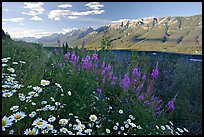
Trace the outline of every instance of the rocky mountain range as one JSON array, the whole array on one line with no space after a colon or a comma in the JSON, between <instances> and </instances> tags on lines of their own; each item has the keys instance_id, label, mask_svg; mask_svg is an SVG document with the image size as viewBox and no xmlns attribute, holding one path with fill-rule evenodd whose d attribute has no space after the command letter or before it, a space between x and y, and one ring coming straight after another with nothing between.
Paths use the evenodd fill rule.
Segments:
<instances>
[{"instance_id":1,"label":"rocky mountain range","mask_svg":"<svg viewBox=\"0 0 204 137\"><path fill-rule=\"evenodd\" d=\"M112 49L132 50L145 51L154 51L171 52L193 54L202 54L202 15L194 15L196 16L180 17L160 17L162 18L153 17L143 18L131 20L124 20L118 23L114 24L108 24L98 28L94 30L93 28L89 27L90 28L75 29L65 34L60 34L56 33L49 36L44 36L39 39L27 37L20 40L31 42L40 43L48 47L57 46L57 41L60 40L60 43L68 43L72 47L78 46L80 49L83 38L85 39L86 43L86 48L91 49L96 49L100 48L101 44L100 44L105 28L108 28Z\"/></svg>"}]
</instances>

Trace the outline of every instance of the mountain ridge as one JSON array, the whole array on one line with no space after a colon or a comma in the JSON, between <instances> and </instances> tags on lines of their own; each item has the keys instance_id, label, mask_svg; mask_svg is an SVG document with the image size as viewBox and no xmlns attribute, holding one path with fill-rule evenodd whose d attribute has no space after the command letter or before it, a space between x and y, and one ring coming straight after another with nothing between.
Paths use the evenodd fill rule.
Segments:
<instances>
[{"instance_id":1,"label":"mountain ridge","mask_svg":"<svg viewBox=\"0 0 204 137\"><path fill-rule=\"evenodd\" d=\"M202 54L202 14L198 15L181 17L169 17L171 16L163 17L150 17L135 19L128 20L124 20L118 23L104 25L96 29L90 27L73 30L65 34L56 34L56 36L46 36L32 42L40 43L46 46L57 46L57 42L59 39L62 44L67 42L72 47L76 47L76 46L80 47L83 37L86 41L86 49L100 49L100 42L105 28L108 28L111 37L110 42L111 40L112 49L138 50L148 51L152 50L157 51L170 52L183 53L198 54Z\"/></svg>"}]
</instances>

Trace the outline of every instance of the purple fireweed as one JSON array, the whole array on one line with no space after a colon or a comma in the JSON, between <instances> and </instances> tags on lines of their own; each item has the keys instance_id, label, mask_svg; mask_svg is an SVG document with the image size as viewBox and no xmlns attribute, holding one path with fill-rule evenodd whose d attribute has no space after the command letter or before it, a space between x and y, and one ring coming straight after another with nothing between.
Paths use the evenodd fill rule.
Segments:
<instances>
[{"instance_id":1,"label":"purple fireweed","mask_svg":"<svg viewBox=\"0 0 204 137\"><path fill-rule=\"evenodd\" d=\"M85 60L88 61L90 60L90 56L88 55L87 54Z\"/></svg>"},{"instance_id":2,"label":"purple fireweed","mask_svg":"<svg viewBox=\"0 0 204 137\"><path fill-rule=\"evenodd\" d=\"M71 57L71 60L75 62L77 61L77 57L74 52Z\"/></svg>"},{"instance_id":3,"label":"purple fireweed","mask_svg":"<svg viewBox=\"0 0 204 137\"><path fill-rule=\"evenodd\" d=\"M145 81L146 79L146 75L145 73L142 77L142 80Z\"/></svg>"},{"instance_id":4,"label":"purple fireweed","mask_svg":"<svg viewBox=\"0 0 204 137\"><path fill-rule=\"evenodd\" d=\"M144 99L144 95L139 95L141 96L137 96L138 101L139 100L143 100Z\"/></svg>"},{"instance_id":5,"label":"purple fireweed","mask_svg":"<svg viewBox=\"0 0 204 137\"><path fill-rule=\"evenodd\" d=\"M104 60L101 67L102 67L103 70L105 67L105 61Z\"/></svg>"},{"instance_id":6,"label":"purple fireweed","mask_svg":"<svg viewBox=\"0 0 204 137\"><path fill-rule=\"evenodd\" d=\"M111 68L110 63L105 69L106 71L111 70Z\"/></svg>"},{"instance_id":7,"label":"purple fireweed","mask_svg":"<svg viewBox=\"0 0 204 137\"><path fill-rule=\"evenodd\" d=\"M124 80L123 78L121 82L121 86L124 90L128 90L128 89L130 85L130 79L128 75L129 74L125 74L124 76Z\"/></svg>"},{"instance_id":8,"label":"purple fireweed","mask_svg":"<svg viewBox=\"0 0 204 137\"><path fill-rule=\"evenodd\" d=\"M109 75L109 79L112 79L113 75L113 72L110 72Z\"/></svg>"},{"instance_id":9,"label":"purple fireweed","mask_svg":"<svg viewBox=\"0 0 204 137\"><path fill-rule=\"evenodd\" d=\"M147 100L143 102L145 103L143 104L149 104L151 103Z\"/></svg>"},{"instance_id":10,"label":"purple fireweed","mask_svg":"<svg viewBox=\"0 0 204 137\"><path fill-rule=\"evenodd\" d=\"M102 95L102 91L101 88L97 88L97 91L96 89L98 96L100 96Z\"/></svg>"},{"instance_id":11,"label":"purple fireweed","mask_svg":"<svg viewBox=\"0 0 204 137\"><path fill-rule=\"evenodd\" d=\"M57 65L61 68L62 66L61 62L60 64Z\"/></svg>"},{"instance_id":12,"label":"purple fireweed","mask_svg":"<svg viewBox=\"0 0 204 137\"><path fill-rule=\"evenodd\" d=\"M101 75L104 76L106 72L104 68L101 72Z\"/></svg>"},{"instance_id":13,"label":"purple fireweed","mask_svg":"<svg viewBox=\"0 0 204 137\"><path fill-rule=\"evenodd\" d=\"M70 54L68 51L65 55L65 57L68 61L69 60Z\"/></svg>"},{"instance_id":14,"label":"purple fireweed","mask_svg":"<svg viewBox=\"0 0 204 137\"><path fill-rule=\"evenodd\" d=\"M173 101L169 101L166 106L169 110L174 110L175 108L174 109L174 105Z\"/></svg>"},{"instance_id":15,"label":"purple fireweed","mask_svg":"<svg viewBox=\"0 0 204 137\"><path fill-rule=\"evenodd\" d=\"M126 98L125 105L129 104L128 103L128 98Z\"/></svg>"},{"instance_id":16,"label":"purple fireweed","mask_svg":"<svg viewBox=\"0 0 204 137\"><path fill-rule=\"evenodd\" d=\"M139 78L141 74L140 73L138 69L138 67L135 67L132 73L132 76L135 77L135 75L138 79Z\"/></svg>"},{"instance_id":17,"label":"purple fireweed","mask_svg":"<svg viewBox=\"0 0 204 137\"><path fill-rule=\"evenodd\" d=\"M142 87L143 89L144 83L141 83L137 88L136 90L139 91L141 91Z\"/></svg>"},{"instance_id":18,"label":"purple fireweed","mask_svg":"<svg viewBox=\"0 0 204 137\"><path fill-rule=\"evenodd\" d=\"M111 80L111 85L115 85L116 84L115 80L119 79L115 76L113 76Z\"/></svg>"},{"instance_id":19,"label":"purple fireweed","mask_svg":"<svg viewBox=\"0 0 204 137\"><path fill-rule=\"evenodd\" d=\"M102 83L105 83L105 76L102 80Z\"/></svg>"},{"instance_id":20,"label":"purple fireweed","mask_svg":"<svg viewBox=\"0 0 204 137\"><path fill-rule=\"evenodd\" d=\"M151 74L151 79L153 79L158 76L158 68L156 68L158 67L154 68Z\"/></svg>"},{"instance_id":21,"label":"purple fireweed","mask_svg":"<svg viewBox=\"0 0 204 137\"><path fill-rule=\"evenodd\" d=\"M93 55L92 53L92 60L98 61L96 60L98 60L98 56L95 52Z\"/></svg>"}]
</instances>

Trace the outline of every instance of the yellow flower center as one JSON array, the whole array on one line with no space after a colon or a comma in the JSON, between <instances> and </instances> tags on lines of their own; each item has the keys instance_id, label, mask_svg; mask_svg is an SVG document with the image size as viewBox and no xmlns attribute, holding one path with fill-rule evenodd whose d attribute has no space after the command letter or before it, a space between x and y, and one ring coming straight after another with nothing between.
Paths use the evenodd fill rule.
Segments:
<instances>
[{"instance_id":1,"label":"yellow flower center","mask_svg":"<svg viewBox=\"0 0 204 137\"><path fill-rule=\"evenodd\" d=\"M17 114L13 117L16 119L20 119L22 116L19 114Z\"/></svg>"},{"instance_id":2,"label":"yellow flower center","mask_svg":"<svg viewBox=\"0 0 204 137\"><path fill-rule=\"evenodd\" d=\"M17 110L17 106L16 108L13 108L13 110Z\"/></svg>"},{"instance_id":3,"label":"yellow flower center","mask_svg":"<svg viewBox=\"0 0 204 137\"><path fill-rule=\"evenodd\" d=\"M44 85L47 83L44 81L41 83Z\"/></svg>"},{"instance_id":4,"label":"yellow flower center","mask_svg":"<svg viewBox=\"0 0 204 137\"><path fill-rule=\"evenodd\" d=\"M30 92L31 95L34 95L36 93L34 92Z\"/></svg>"},{"instance_id":5,"label":"yellow flower center","mask_svg":"<svg viewBox=\"0 0 204 137\"><path fill-rule=\"evenodd\" d=\"M38 121L37 123L38 125L42 125L43 122L42 121Z\"/></svg>"},{"instance_id":6,"label":"yellow flower center","mask_svg":"<svg viewBox=\"0 0 204 137\"><path fill-rule=\"evenodd\" d=\"M95 120L95 117L91 117L92 120Z\"/></svg>"},{"instance_id":7,"label":"yellow flower center","mask_svg":"<svg viewBox=\"0 0 204 137\"><path fill-rule=\"evenodd\" d=\"M34 131L32 131L34 130L30 131L29 130L28 135L34 135Z\"/></svg>"},{"instance_id":8,"label":"yellow flower center","mask_svg":"<svg viewBox=\"0 0 204 137\"><path fill-rule=\"evenodd\" d=\"M11 95L8 93L6 93L5 96L8 97Z\"/></svg>"},{"instance_id":9,"label":"yellow flower center","mask_svg":"<svg viewBox=\"0 0 204 137\"><path fill-rule=\"evenodd\" d=\"M50 125L48 125L48 128L51 129L53 127Z\"/></svg>"},{"instance_id":10,"label":"yellow flower center","mask_svg":"<svg viewBox=\"0 0 204 137\"><path fill-rule=\"evenodd\" d=\"M6 125L6 121L4 120L2 120L2 126L5 126Z\"/></svg>"},{"instance_id":11,"label":"yellow flower center","mask_svg":"<svg viewBox=\"0 0 204 137\"><path fill-rule=\"evenodd\" d=\"M54 120L53 116L51 119L50 117L50 120Z\"/></svg>"}]
</instances>

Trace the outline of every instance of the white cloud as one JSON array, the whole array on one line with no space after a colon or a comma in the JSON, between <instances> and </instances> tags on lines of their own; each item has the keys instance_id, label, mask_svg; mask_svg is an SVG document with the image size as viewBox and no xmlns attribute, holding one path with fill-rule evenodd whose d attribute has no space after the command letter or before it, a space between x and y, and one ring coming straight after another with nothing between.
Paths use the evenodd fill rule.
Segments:
<instances>
[{"instance_id":1,"label":"white cloud","mask_svg":"<svg viewBox=\"0 0 204 137\"><path fill-rule=\"evenodd\" d=\"M130 19L119 19L121 20L113 21L111 22L113 23L118 23L129 20Z\"/></svg>"},{"instance_id":2,"label":"white cloud","mask_svg":"<svg viewBox=\"0 0 204 137\"><path fill-rule=\"evenodd\" d=\"M43 21L43 19L37 16L32 17L30 20L39 21Z\"/></svg>"},{"instance_id":3,"label":"white cloud","mask_svg":"<svg viewBox=\"0 0 204 137\"><path fill-rule=\"evenodd\" d=\"M69 19L77 19L79 17L77 16L68 16Z\"/></svg>"},{"instance_id":4,"label":"white cloud","mask_svg":"<svg viewBox=\"0 0 204 137\"><path fill-rule=\"evenodd\" d=\"M86 6L87 6L92 9L97 10L101 9L101 8L105 6L99 3L101 2L91 2L85 5Z\"/></svg>"},{"instance_id":5,"label":"white cloud","mask_svg":"<svg viewBox=\"0 0 204 137\"><path fill-rule=\"evenodd\" d=\"M35 3L31 2L33 3L29 2L24 2L24 7L25 9L29 9L31 11L27 12L23 12L21 13L29 16L34 16L30 19L33 20L37 21L41 21L44 19L40 18L42 19L38 19L41 17L36 18L38 17L35 15L43 14L43 12L45 9L43 7L44 3L40 2Z\"/></svg>"},{"instance_id":6,"label":"white cloud","mask_svg":"<svg viewBox=\"0 0 204 137\"><path fill-rule=\"evenodd\" d=\"M71 7L73 6L70 4L63 4L56 7L62 8L66 8Z\"/></svg>"},{"instance_id":7,"label":"white cloud","mask_svg":"<svg viewBox=\"0 0 204 137\"><path fill-rule=\"evenodd\" d=\"M84 6L88 6L90 9L91 10L81 11L77 11L65 10L59 9L55 10L51 10L48 15L48 18L58 21L56 20L60 20L61 17L66 17L70 19L75 19L79 17L77 16L85 16L98 14L102 14L102 13L106 11L101 9L101 8L105 6L103 5L98 2L91 2L89 3L88 3ZM60 5L57 7L68 7L69 4L66 5L65 3L64 5Z\"/></svg>"},{"instance_id":8,"label":"white cloud","mask_svg":"<svg viewBox=\"0 0 204 137\"><path fill-rule=\"evenodd\" d=\"M91 10L92 14L100 14L106 11L104 10L92 10L92 12Z\"/></svg>"},{"instance_id":9,"label":"white cloud","mask_svg":"<svg viewBox=\"0 0 204 137\"><path fill-rule=\"evenodd\" d=\"M10 28L4 28L5 31L8 32L11 37L14 38L30 37L41 38L39 37L51 35L53 32L49 32L44 30L38 29L40 30L36 29L38 30L33 29L19 28L12 28L14 29Z\"/></svg>"},{"instance_id":10,"label":"white cloud","mask_svg":"<svg viewBox=\"0 0 204 137\"><path fill-rule=\"evenodd\" d=\"M2 19L2 23L5 24L5 22L8 22L19 23L19 25L24 25L23 22L24 18L22 17L18 17L16 18L6 18Z\"/></svg>"},{"instance_id":11,"label":"white cloud","mask_svg":"<svg viewBox=\"0 0 204 137\"><path fill-rule=\"evenodd\" d=\"M59 10L51 10L48 15L48 18L56 20L60 20L60 17L68 15L70 15L71 11L70 13L70 10L63 10L57 9Z\"/></svg>"}]
</instances>

